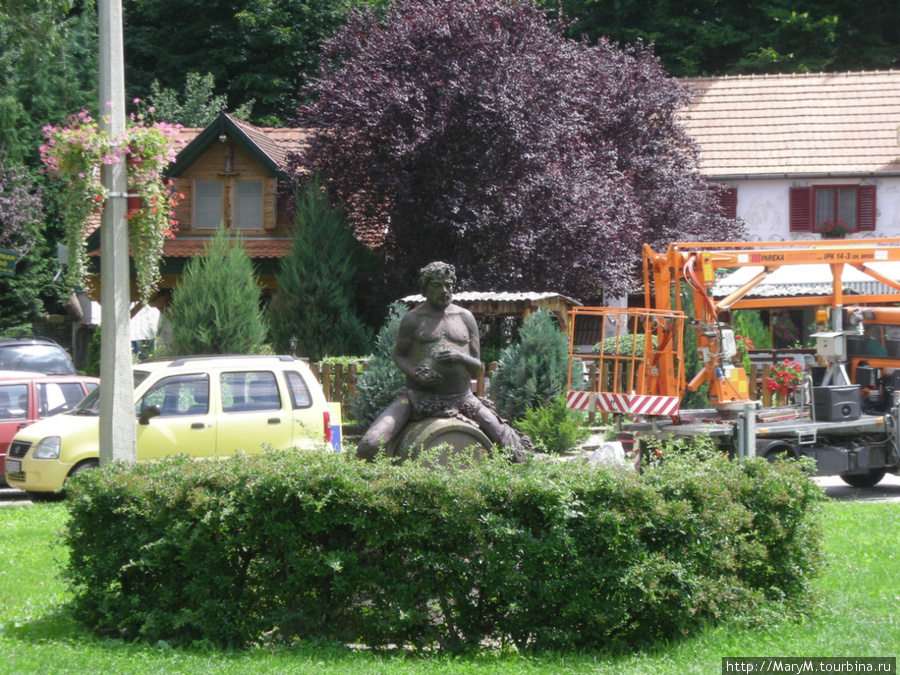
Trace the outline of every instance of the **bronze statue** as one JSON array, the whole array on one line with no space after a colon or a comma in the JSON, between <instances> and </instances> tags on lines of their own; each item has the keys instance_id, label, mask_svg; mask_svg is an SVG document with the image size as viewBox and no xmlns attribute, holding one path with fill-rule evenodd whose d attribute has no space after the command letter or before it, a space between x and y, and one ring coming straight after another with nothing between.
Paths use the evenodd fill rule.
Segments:
<instances>
[{"instance_id":1,"label":"bronze statue","mask_svg":"<svg viewBox=\"0 0 900 675\"><path fill-rule=\"evenodd\" d=\"M530 449L530 441L502 420L489 405L472 394L469 383L481 370L479 331L472 312L451 303L456 280L454 266L441 262L433 262L421 270L420 290L427 300L402 317L393 359L406 378L406 387L370 427L357 447L357 458L372 459L382 444L388 444L401 430L406 423L432 417L464 417L476 424L495 445L511 448L513 461L524 461L526 451Z\"/></svg>"}]
</instances>

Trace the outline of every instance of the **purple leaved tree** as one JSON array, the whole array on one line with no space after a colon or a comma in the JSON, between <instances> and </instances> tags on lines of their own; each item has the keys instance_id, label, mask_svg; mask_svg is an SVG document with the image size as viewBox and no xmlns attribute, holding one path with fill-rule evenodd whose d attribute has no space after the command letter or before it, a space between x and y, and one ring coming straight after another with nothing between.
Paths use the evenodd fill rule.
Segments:
<instances>
[{"instance_id":1,"label":"purple leaved tree","mask_svg":"<svg viewBox=\"0 0 900 675\"><path fill-rule=\"evenodd\" d=\"M35 240L35 235L43 216L43 210L41 196L32 186L24 170L19 167L5 168L0 157L0 249L12 250L17 256L23 256L28 253Z\"/></svg>"},{"instance_id":2,"label":"purple leaved tree","mask_svg":"<svg viewBox=\"0 0 900 675\"><path fill-rule=\"evenodd\" d=\"M642 243L662 246L675 239L732 240L744 234L740 224L719 215L716 196L697 170L697 149L676 118L690 98L686 88L665 73L648 47L620 49L602 40L595 45L564 38L562 25L549 20L544 10L526 0L397 0L384 14L359 10L336 36L324 44L320 72L306 87L311 104L300 107L296 123L317 129L308 151L294 160L297 173L316 168L334 195L346 204L359 236L382 246L399 292L413 287L419 268L435 259L456 264L460 290L557 291L588 301L603 292L619 295L633 286Z\"/></svg>"}]
</instances>

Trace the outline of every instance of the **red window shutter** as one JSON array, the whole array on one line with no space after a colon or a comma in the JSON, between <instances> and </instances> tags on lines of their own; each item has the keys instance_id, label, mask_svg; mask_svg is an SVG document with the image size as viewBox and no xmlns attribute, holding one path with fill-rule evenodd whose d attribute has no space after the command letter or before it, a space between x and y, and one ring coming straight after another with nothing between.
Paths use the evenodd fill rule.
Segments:
<instances>
[{"instance_id":1,"label":"red window shutter","mask_svg":"<svg viewBox=\"0 0 900 675\"><path fill-rule=\"evenodd\" d=\"M811 187L791 187L789 190L789 231L793 232L798 231L810 232L813 228L813 191Z\"/></svg>"},{"instance_id":2,"label":"red window shutter","mask_svg":"<svg viewBox=\"0 0 900 675\"><path fill-rule=\"evenodd\" d=\"M737 197L737 188L730 187L725 189L719 193L719 206L721 214L725 217L731 219L736 219Z\"/></svg>"},{"instance_id":3,"label":"red window shutter","mask_svg":"<svg viewBox=\"0 0 900 675\"><path fill-rule=\"evenodd\" d=\"M857 229L860 231L871 231L875 230L876 222L876 186L870 185L862 185L858 187L857 210Z\"/></svg>"}]
</instances>

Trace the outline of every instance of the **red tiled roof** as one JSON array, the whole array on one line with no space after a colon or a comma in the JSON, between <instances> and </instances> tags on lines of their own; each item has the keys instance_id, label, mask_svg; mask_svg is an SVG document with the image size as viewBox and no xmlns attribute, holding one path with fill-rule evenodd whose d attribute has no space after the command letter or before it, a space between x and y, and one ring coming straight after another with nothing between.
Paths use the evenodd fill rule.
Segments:
<instances>
[{"instance_id":1,"label":"red tiled roof","mask_svg":"<svg viewBox=\"0 0 900 675\"><path fill-rule=\"evenodd\" d=\"M682 80L695 91L695 102L686 109L682 122L701 148L701 172L708 177L732 177L772 175L827 174L874 174L900 171L898 132L900 128L900 70L836 74L810 74L718 77Z\"/></svg>"}]
</instances>

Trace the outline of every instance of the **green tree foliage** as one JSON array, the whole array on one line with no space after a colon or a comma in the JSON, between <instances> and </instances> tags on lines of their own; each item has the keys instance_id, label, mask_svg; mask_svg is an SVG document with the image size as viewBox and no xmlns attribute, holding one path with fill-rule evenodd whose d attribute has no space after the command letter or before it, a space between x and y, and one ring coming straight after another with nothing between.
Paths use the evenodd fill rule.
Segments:
<instances>
[{"instance_id":1,"label":"green tree foliage","mask_svg":"<svg viewBox=\"0 0 900 675\"><path fill-rule=\"evenodd\" d=\"M205 127L213 121L218 114L228 109L228 98L226 94L214 95L215 82L211 73L202 76L190 71L186 76L183 95L170 88L162 88L157 80L152 81L149 102L155 108L154 119L188 127ZM235 110L232 114L239 119L249 119L254 101L251 99Z\"/></svg>"},{"instance_id":2,"label":"green tree foliage","mask_svg":"<svg viewBox=\"0 0 900 675\"><path fill-rule=\"evenodd\" d=\"M407 278L398 280L398 287L413 287L415 270L436 259L456 264L459 289L553 290L587 300L603 291L624 292L631 286L642 243L665 246L672 241L695 237L718 241L739 238L743 229L734 221L719 217L714 195L697 169L696 147L676 118L689 99L687 89L666 74L647 48L620 50L604 40L593 46L567 39L531 1L397 0L383 16L374 11L354 14L346 27L324 45L319 77L304 91L319 98L299 111L300 123L319 129L297 171L318 168L335 197L350 205L352 221L369 235L383 236L387 257Z\"/></svg>"},{"instance_id":3,"label":"green tree foliage","mask_svg":"<svg viewBox=\"0 0 900 675\"><path fill-rule=\"evenodd\" d=\"M246 254L240 234L232 238L224 228L220 228L208 244L203 255L193 258L187 263L181 281L174 289L167 316L171 329L166 351L173 355L245 353L257 353L264 344L267 334L267 325L264 313L260 306L261 290L255 277L252 263Z\"/></svg>"},{"instance_id":4,"label":"green tree foliage","mask_svg":"<svg viewBox=\"0 0 900 675\"><path fill-rule=\"evenodd\" d=\"M529 408L547 405L556 397L565 393L568 367L568 350L566 337L559 329L550 312L539 310L527 316L519 332L519 342L505 349L500 358L497 370L491 379L491 386L499 413L507 419L518 420L524 417Z\"/></svg>"},{"instance_id":5,"label":"green tree foliage","mask_svg":"<svg viewBox=\"0 0 900 675\"><path fill-rule=\"evenodd\" d=\"M900 6L893 0L875 0L863 4L850 0L722 0L713 3L697 0L676 3L623 0L600 2L593 0L562 0L563 11L579 20L569 28L571 35L584 35L593 40L603 37L622 43L650 42L668 72L679 77L767 72L772 73L858 70L896 68L900 62ZM555 8L557 3L543 0L548 7Z\"/></svg>"},{"instance_id":6,"label":"green tree foliage","mask_svg":"<svg viewBox=\"0 0 900 675\"><path fill-rule=\"evenodd\" d=\"M70 114L82 109L97 111L98 53L96 12L85 0L80 1L67 13L70 3L47 0L4 0L0 17L0 156L5 156L10 162L35 167L39 165L38 148L42 139L41 127L48 123L59 124ZM21 10L23 6L33 8L27 13L6 14L13 6Z\"/></svg>"},{"instance_id":7,"label":"green tree foliage","mask_svg":"<svg viewBox=\"0 0 900 675\"><path fill-rule=\"evenodd\" d=\"M732 325L735 333L751 340L754 349L769 349L772 347L771 340L771 335L768 326L762 321L759 310L742 310L733 312Z\"/></svg>"},{"instance_id":8,"label":"green tree foliage","mask_svg":"<svg viewBox=\"0 0 900 675\"><path fill-rule=\"evenodd\" d=\"M405 378L393 360L393 352L398 339L400 322L408 307L400 303L395 303L390 306L387 320L376 336L374 353L368 361L365 369L359 376L357 380L356 394L349 404L351 415L361 429L367 429L380 414L396 397L405 384Z\"/></svg>"},{"instance_id":9,"label":"green tree foliage","mask_svg":"<svg viewBox=\"0 0 900 675\"><path fill-rule=\"evenodd\" d=\"M281 126L294 113L297 92L303 79L315 70L320 42L332 34L343 19L348 3L341 0L314 2L307 0L179 0L124 0L126 70L130 95L148 99L154 79L163 89L180 87L186 70L211 74L219 85L214 94L227 96L231 105L242 106L255 99L254 121Z\"/></svg>"},{"instance_id":10,"label":"green tree foliage","mask_svg":"<svg viewBox=\"0 0 900 675\"><path fill-rule=\"evenodd\" d=\"M90 3L83 0L0 0L0 165L15 171L16 177L10 183L10 173L4 172L0 211L5 242L0 247L13 248L22 256L17 262L14 277L0 277L0 330L30 330L29 324L36 314L60 311L65 295L62 280L54 281L57 266L55 244L61 237L58 214L60 183L36 172L40 164L38 148L42 140L42 125L62 122L69 113L85 108L97 110L98 57L95 13ZM34 206L25 206L19 197L12 197L9 192L13 183L33 197ZM20 235L24 232L23 248L9 241L11 221L18 223L14 228Z\"/></svg>"},{"instance_id":11,"label":"green tree foliage","mask_svg":"<svg viewBox=\"0 0 900 675\"><path fill-rule=\"evenodd\" d=\"M353 235L342 209L334 208L318 180L314 176L296 199L292 251L282 259L277 277L277 291L269 306L272 339L277 351L287 353L290 337L297 337L297 352L316 361L330 355L362 355L371 348L372 332L360 317L356 309L355 290L360 271L368 263L368 251Z\"/></svg>"}]
</instances>

